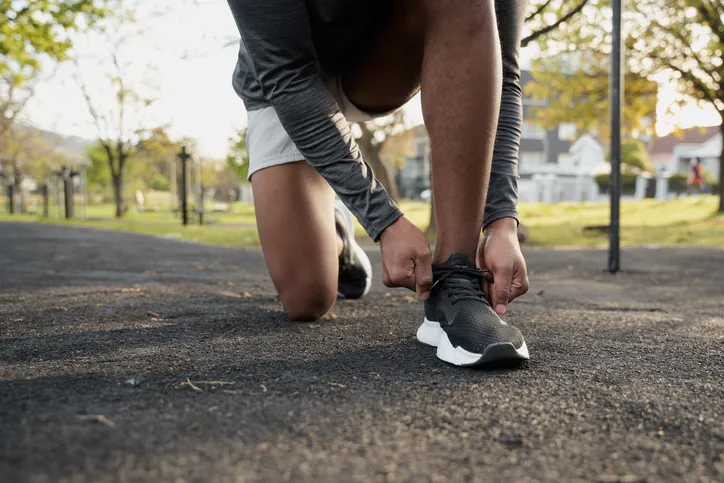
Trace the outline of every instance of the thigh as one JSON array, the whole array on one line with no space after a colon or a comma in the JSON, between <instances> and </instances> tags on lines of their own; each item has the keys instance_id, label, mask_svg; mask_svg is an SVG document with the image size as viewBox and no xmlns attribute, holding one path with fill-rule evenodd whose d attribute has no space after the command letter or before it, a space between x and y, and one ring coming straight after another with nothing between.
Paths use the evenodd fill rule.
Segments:
<instances>
[{"instance_id":1,"label":"thigh","mask_svg":"<svg viewBox=\"0 0 724 483\"><path fill-rule=\"evenodd\" d=\"M338 261L336 243L336 230L334 222L334 193L327 183L308 163L302 161L273 166L256 171L251 178L258 229L264 257L274 284L287 310L292 310L291 305L317 301L322 305L327 302L332 303L337 294Z\"/></svg>"},{"instance_id":2,"label":"thigh","mask_svg":"<svg viewBox=\"0 0 724 483\"><path fill-rule=\"evenodd\" d=\"M425 28L426 21L424 8L419 0L394 0L394 5L385 10L386 20L374 26L371 39L365 38L361 41L371 42L368 48L360 53L349 68L340 74L344 95L361 110L368 112L387 112L397 109L408 101L420 90Z\"/></svg>"}]
</instances>

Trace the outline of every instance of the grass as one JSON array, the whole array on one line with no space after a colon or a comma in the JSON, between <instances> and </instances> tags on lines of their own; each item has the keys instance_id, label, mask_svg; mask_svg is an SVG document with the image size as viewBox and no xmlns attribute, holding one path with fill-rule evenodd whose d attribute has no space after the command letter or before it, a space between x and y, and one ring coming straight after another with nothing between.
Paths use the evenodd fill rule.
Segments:
<instances>
[{"instance_id":1,"label":"grass","mask_svg":"<svg viewBox=\"0 0 724 483\"><path fill-rule=\"evenodd\" d=\"M113 219L114 209L110 204L89 206L86 213L87 219L66 221L58 218L45 219L34 215L9 215L0 209L0 221L19 221L66 224L136 232L225 246L252 247L259 245L253 206L246 203L233 203L231 212L207 214L211 224L203 226L195 225L181 226L179 218L169 211L160 211L139 213L132 209L123 220ZM653 200L626 201L621 204L622 219L621 240L623 245L671 245L724 246L724 216L715 216L718 199L712 195L663 201ZM608 236L606 232L582 230L585 226L608 225L609 210L607 202L539 204L523 203L519 208L521 220L530 230L530 245L547 247L568 246L607 246ZM410 220L422 229L426 228L429 218L429 205L421 202L404 202L399 205ZM361 227L357 225L357 235L365 236ZM192 217L194 223L198 218Z\"/></svg>"}]
</instances>

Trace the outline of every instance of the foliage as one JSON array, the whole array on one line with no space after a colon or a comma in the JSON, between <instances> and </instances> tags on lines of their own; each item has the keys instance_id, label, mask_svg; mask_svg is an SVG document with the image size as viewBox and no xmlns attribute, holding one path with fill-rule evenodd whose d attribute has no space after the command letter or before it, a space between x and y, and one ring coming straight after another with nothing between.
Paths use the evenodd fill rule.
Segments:
<instances>
[{"instance_id":1,"label":"foliage","mask_svg":"<svg viewBox=\"0 0 724 483\"><path fill-rule=\"evenodd\" d=\"M638 175L637 173L629 172L621 172L621 183L622 191L627 193L636 191L635 190L636 179ZM595 180L601 190L606 191L609 189L610 179L610 174L606 173L595 176Z\"/></svg>"},{"instance_id":2,"label":"foliage","mask_svg":"<svg viewBox=\"0 0 724 483\"><path fill-rule=\"evenodd\" d=\"M530 114L535 122L550 131L562 123L574 123L579 134L592 132L598 133L604 138L608 138L610 130L609 115L609 81L608 64L602 53L595 53L588 57L591 63L572 72L567 66L572 62L569 57L543 58L534 62L535 81L526 86L526 95L543 102L543 106L531 106ZM624 102L622 131L625 136L652 135L654 126L652 122L656 114L657 96L657 83L634 74L626 74L625 79Z\"/></svg>"},{"instance_id":3,"label":"foliage","mask_svg":"<svg viewBox=\"0 0 724 483\"><path fill-rule=\"evenodd\" d=\"M642 172L654 173L654 167L647 150L646 146L640 141L636 139L624 139L621 144L621 164L624 169L635 170ZM610 150L606 155L606 159L609 163L611 159Z\"/></svg>"},{"instance_id":4,"label":"foliage","mask_svg":"<svg viewBox=\"0 0 724 483\"><path fill-rule=\"evenodd\" d=\"M724 51L724 5L720 1L700 0L640 0L635 2L625 2L623 29L626 34L626 76L624 114L625 118L624 131L630 135L643 126L635 126L643 108L635 97L646 92L646 84L640 85L636 79L647 79L676 85L679 97L669 106L670 110L692 101L713 106L719 113L724 123L724 63L721 56ZM536 98L543 99L548 95L566 91L575 99L585 99L574 113L568 111L568 116L584 127L590 126L594 121L586 122L580 120L588 108L592 113L590 118L605 118L600 96L588 96L587 81L592 92L601 92L601 84L606 82L603 72L598 73L601 79L586 81L586 76L596 72L595 65L607 65L602 56L611 52L611 11L607 0L591 0L567 28L554 32L537 41L539 49L552 57L573 59L568 77L561 75L545 80L541 89L548 89L548 93L540 91L535 93ZM545 114L540 114L540 122L547 122ZM720 202L720 210L724 211L724 197ZM724 181L724 169L720 169L721 176ZM564 103L560 105L564 110L568 107ZM721 159L724 168L724 153Z\"/></svg>"},{"instance_id":5,"label":"foliage","mask_svg":"<svg viewBox=\"0 0 724 483\"><path fill-rule=\"evenodd\" d=\"M243 183L247 181L249 166L249 156L246 142L247 134L247 129L245 128L234 134L236 135L229 140L229 150L226 159L226 167L234 173L235 173L239 181Z\"/></svg>"},{"instance_id":6,"label":"foliage","mask_svg":"<svg viewBox=\"0 0 724 483\"><path fill-rule=\"evenodd\" d=\"M692 99L699 103L709 104L717 110L722 121L722 132L724 136L724 63L721 56L724 51L724 5L721 1L701 0L667 0L664 4L659 0L642 0L632 3L631 30L626 44L634 59L638 61L632 68L642 75L662 72L670 74L671 80L676 82L680 95L678 102L683 103ZM724 145L721 156L719 185L724 186ZM724 196L720 196L719 211L724 212Z\"/></svg>"},{"instance_id":7,"label":"foliage","mask_svg":"<svg viewBox=\"0 0 724 483\"><path fill-rule=\"evenodd\" d=\"M0 34L0 75L10 71L23 72L34 72L40 68L40 61L43 55L59 61L68 59L68 52L72 45L68 33L83 28L87 28L110 13L107 1L92 0L0 0L0 18L4 18ZM20 76L16 80L21 83L25 78Z\"/></svg>"},{"instance_id":8,"label":"foliage","mask_svg":"<svg viewBox=\"0 0 724 483\"><path fill-rule=\"evenodd\" d=\"M48 59L59 61L67 60L68 52L72 45L69 32L91 27L97 20L109 15L108 0L0 0L0 18L2 22L0 26L0 136L9 129L34 92L35 83L39 79L42 59Z\"/></svg>"},{"instance_id":9,"label":"foliage","mask_svg":"<svg viewBox=\"0 0 724 483\"><path fill-rule=\"evenodd\" d=\"M526 16L524 34L521 44L524 47L531 43L544 40L556 36L564 36L577 26L582 13L605 3L600 0L577 0L572 2L564 0L533 0L529 2L528 15Z\"/></svg>"}]
</instances>

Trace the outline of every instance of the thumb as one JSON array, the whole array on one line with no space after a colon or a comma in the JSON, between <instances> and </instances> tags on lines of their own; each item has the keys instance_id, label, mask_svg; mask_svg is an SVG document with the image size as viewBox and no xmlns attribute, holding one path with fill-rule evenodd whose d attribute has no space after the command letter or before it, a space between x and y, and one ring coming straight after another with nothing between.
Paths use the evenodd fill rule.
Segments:
<instances>
[{"instance_id":1,"label":"thumb","mask_svg":"<svg viewBox=\"0 0 724 483\"><path fill-rule=\"evenodd\" d=\"M512 281L512 271L509 267L505 269L500 269L494 272L494 282L492 285L492 305L498 315L503 315L505 312L509 301Z\"/></svg>"},{"instance_id":2,"label":"thumb","mask_svg":"<svg viewBox=\"0 0 724 483\"><path fill-rule=\"evenodd\" d=\"M415 260L415 273L416 291L422 300L427 300L429 297L433 282L433 278L431 262L431 254L428 252L417 256Z\"/></svg>"}]
</instances>

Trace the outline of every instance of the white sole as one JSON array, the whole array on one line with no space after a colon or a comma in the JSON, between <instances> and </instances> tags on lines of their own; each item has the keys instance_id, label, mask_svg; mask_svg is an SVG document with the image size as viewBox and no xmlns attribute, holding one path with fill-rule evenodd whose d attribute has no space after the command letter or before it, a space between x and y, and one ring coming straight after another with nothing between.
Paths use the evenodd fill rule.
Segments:
<instances>
[{"instance_id":1,"label":"white sole","mask_svg":"<svg viewBox=\"0 0 724 483\"><path fill-rule=\"evenodd\" d=\"M503 343L493 344L485 348L482 354L472 353L460 347L454 347L438 322L432 322L425 318L417 332L417 338L420 342L437 348L437 357L444 361L457 366L471 366L495 363L521 361L531 359L525 341L518 350L510 343Z\"/></svg>"},{"instance_id":2,"label":"white sole","mask_svg":"<svg viewBox=\"0 0 724 483\"><path fill-rule=\"evenodd\" d=\"M372 279L373 275L371 263L366 253L356 242L354 235L354 231L355 227L352 213L346 207L339 199L335 199L335 210L342 214L346 222L352 249L355 256L361 263L367 275L364 292L363 292L362 297L368 294L372 284ZM338 293L338 297L344 298L344 295Z\"/></svg>"},{"instance_id":3,"label":"white sole","mask_svg":"<svg viewBox=\"0 0 724 483\"><path fill-rule=\"evenodd\" d=\"M359 260L364 269L367 274L365 288L362 296L367 295L371 287L372 283L372 268L370 260L365 251L358 245L353 237L350 239L351 243L352 249L356 258Z\"/></svg>"}]
</instances>

